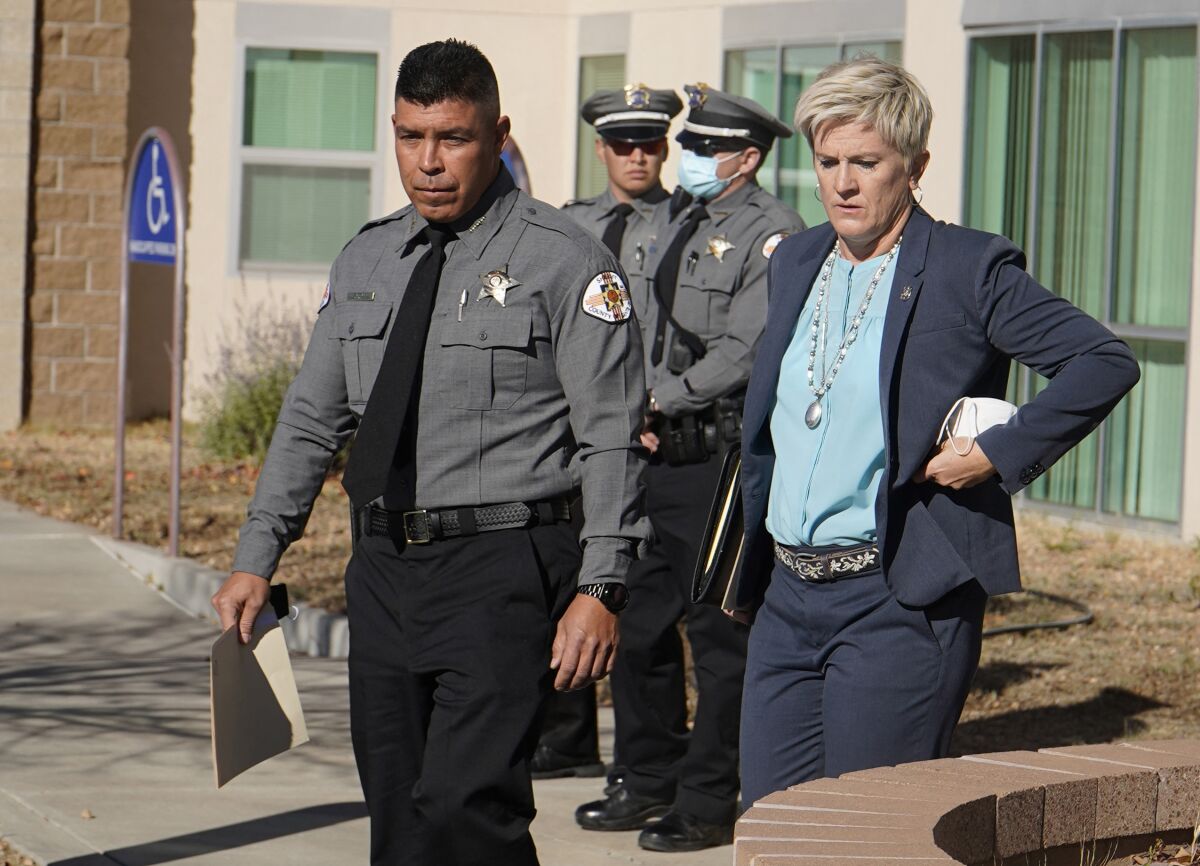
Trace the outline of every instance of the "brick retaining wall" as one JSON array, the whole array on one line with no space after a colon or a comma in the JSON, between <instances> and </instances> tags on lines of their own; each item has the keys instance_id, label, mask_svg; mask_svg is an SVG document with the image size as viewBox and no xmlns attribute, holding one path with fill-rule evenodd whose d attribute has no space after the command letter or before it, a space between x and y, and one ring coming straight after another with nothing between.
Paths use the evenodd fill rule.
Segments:
<instances>
[{"instance_id":1,"label":"brick retaining wall","mask_svg":"<svg viewBox=\"0 0 1200 866\"><path fill-rule=\"evenodd\" d=\"M1171 740L984 754L867 770L801 784L759 800L738 821L735 838L735 866L829 866L834 862L858 866L923 866L929 864L1089 863L1145 850L1154 837L1188 842L1200 815L1200 740Z\"/></svg>"}]
</instances>

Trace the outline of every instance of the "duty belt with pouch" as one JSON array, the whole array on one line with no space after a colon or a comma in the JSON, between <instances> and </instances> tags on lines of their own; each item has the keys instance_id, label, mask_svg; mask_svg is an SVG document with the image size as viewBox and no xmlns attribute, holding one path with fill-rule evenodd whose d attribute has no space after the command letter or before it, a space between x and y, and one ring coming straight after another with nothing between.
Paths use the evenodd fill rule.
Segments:
<instances>
[{"instance_id":1,"label":"duty belt with pouch","mask_svg":"<svg viewBox=\"0 0 1200 866\"><path fill-rule=\"evenodd\" d=\"M656 431L660 441L659 450L668 465L675 466L706 462L710 456L720 456L741 442L742 409L743 399L740 395L735 397L723 398L697 413L670 418L665 416L660 418Z\"/></svg>"},{"instance_id":2,"label":"duty belt with pouch","mask_svg":"<svg viewBox=\"0 0 1200 866\"><path fill-rule=\"evenodd\" d=\"M564 497L530 503L516 502L487 506L440 509L421 509L409 511L392 511L373 505L351 510L352 541L357 542L362 536L385 536L411 544L426 544L436 540L476 535L485 532L552 524L570 521L570 500Z\"/></svg>"}]
</instances>

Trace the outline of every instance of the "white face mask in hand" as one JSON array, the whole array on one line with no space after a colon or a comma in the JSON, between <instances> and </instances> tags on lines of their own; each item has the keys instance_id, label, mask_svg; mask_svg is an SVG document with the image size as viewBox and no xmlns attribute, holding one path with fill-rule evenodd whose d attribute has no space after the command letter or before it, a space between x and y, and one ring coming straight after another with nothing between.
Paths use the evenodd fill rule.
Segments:
<instances>
[{"instance_id":1,"label":"white face mask in hand","mask_svg":"<svg viewBox=\"0 0 1200 866\"><path fill-rule=\"evenodd\" d=\"M943 421L937 441L938 446L948 438L953 449L960 457L969 453L977 436L989 428L1007 423L1017 412L1017 406L1004 400L981 397L962 397L953 405ZM959 440L966 440L966 446L960 450Z\"/></svg>"}]
</instances>

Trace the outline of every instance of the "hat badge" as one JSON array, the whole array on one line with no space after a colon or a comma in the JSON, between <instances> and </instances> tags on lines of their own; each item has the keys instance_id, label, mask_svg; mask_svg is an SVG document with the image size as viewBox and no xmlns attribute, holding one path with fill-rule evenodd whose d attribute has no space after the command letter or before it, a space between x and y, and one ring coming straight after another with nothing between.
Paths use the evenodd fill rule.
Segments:
<instances>
[{"instance_id":1,"label":"hat badge","mask_svg":"<svg viewBox=\"0 0 1200 866\"><path fill-rule=\"evenodd\" d=\"M695 84L690 84L684 85L684 91L688 97L688 105L690 109L697 109L702 108L707 99L707 91L710 86L703 82L698 82Z\"/></svg>"},{"instance_id":2,"label":"hat badge","mask_svg":"<svg viewBox=\"0 0 1200 866\"><path fill-rule=\"evenodd\" d=\"M629 84L624 85L625 103L631 108L639 110L648 108L651 100L651 95L648 87L643 83Z\"/></svg>"}]
</instances>

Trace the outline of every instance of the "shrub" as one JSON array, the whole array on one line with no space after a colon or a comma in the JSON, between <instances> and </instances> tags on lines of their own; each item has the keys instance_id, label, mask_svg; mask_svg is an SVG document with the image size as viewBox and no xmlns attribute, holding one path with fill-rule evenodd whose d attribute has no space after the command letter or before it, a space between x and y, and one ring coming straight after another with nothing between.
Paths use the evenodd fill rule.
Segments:
<instances>
[{"instance_id":1,"label":"shrub","mask_svg":"<svg viewBox=\"0 0 1200 866\"><path fill-rule=\"evenodd\" d=\"M215 458L261 461L265 456L287 388L299 369L311 324L310 318L291 308L265 304L254 308L235 308L235 328L222 333L218 345L218 367L207 379L202 399L201 446Z\"/></svg>"}]
</instances>

